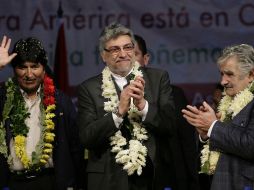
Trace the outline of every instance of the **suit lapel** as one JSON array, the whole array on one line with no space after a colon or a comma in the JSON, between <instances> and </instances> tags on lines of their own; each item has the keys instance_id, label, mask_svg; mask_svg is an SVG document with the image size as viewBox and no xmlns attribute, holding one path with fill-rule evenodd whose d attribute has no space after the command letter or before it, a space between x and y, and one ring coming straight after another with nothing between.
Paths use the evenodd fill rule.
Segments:
<instances>
[{"instance_id":1,"label":"suit lapel","mask_svg":"<svg viewBox=\"0 0 254 190\"><path fill-rule=\"evenodd\" d=\"M148 102L155 102L153 101L152 88L152 83L150 78L147 73L145 68L141 68L142 74L143 72L143 77L145 81L145 92L144 97L147 101ZM148 133L149 137L147 142L146 140L144 143L149 150L148 153L148 155L154 163L155 157L155 153L156 149L155 144L155 139L153 135L150 134L152 133Z\"/></svg>"},{"instance_id":2,"label":"suit lapel","mask_svg":"<svg viewBox=\"0 0 254 190\"><path fill-rule=\"evenodd\" d=\"M145 69L141 68L143 75L143 77L145 81L145 91L144 89L145 93L144 96L147 101L149 102L153 102L152 99L151 87L151 83L149 78L147 74Z\"/></svg>"},{"instance_id":3,"label":"suit lapel","mask_svg":"<svg viewBox=\"0 0 254 190\"><path fill-rule=\"evenodd\" d=\"M112 79L117 93L119 101L120 99L120 97L121 91L119 87L115 81L115 79L112 75L111 77Z\"/></svg>"},{"instance_id":4,"label":"suit lapel","mask_svg":"<svg viewBox=\"0 0 254 190\"><path fill-rule=\"evenodd\" d=\"M246 117L246 115L249 115L254 105L254 99L242 109L232 120L232 124L233 123L239 126L243 127L247 125L249 121L250 117Z\"/></svg>"}]
</instances>

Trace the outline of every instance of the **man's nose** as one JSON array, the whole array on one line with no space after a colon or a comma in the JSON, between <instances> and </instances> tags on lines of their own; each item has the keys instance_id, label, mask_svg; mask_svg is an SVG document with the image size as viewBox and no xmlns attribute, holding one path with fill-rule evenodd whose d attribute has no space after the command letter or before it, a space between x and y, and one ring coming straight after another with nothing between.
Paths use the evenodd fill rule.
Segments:
<instances>
[{"instance_id":1,"label":"man's nose","mask_svg":"<svg viewBox=\"0 0 254 190\"><path fill-rule=\"evenodd\" d=\"M33 73L31 68L27 68L26 72L26 76L29 77L30 77L34 74Z\"/></svg>"},{"instance_id":2,"label":"man's nose","mask_svg":"<svg viewBox=\"0 0 254 190\"><path fill-rule=\"evenodd\" d=\"M125 57L127 54L127 52L122 48L121 47L119 54L119 56Z\"/></svg>"},{"instance_id":3,"label":"man's nose","mask_svg":"<svg viewBox=\"0 0 254 190\"><path fill-rule=\"evenodd\" d=\"M229 83L228 82L228 81L226 77L224 76L222 76L221 81L221 85L224 86Z\"/></svg>"}]
</instances>

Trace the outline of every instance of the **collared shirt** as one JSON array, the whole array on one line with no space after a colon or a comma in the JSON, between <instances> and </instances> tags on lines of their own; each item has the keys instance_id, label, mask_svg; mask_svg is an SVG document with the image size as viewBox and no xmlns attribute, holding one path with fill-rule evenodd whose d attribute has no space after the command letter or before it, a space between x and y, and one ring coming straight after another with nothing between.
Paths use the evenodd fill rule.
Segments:
<instances>
[{"instance_id":1,"label":"collared shirt","mask_svg":"<svg viewBox=\"0 0 254 190\"><path fill-rule=\"evenodd\" d=\"M121 91L122 89L123 91L123 87L127 84L127 81L125 77L122 77L113 73L111 73L114 78L116 83ZM146 117L148 110L148 102L146 101L144 109L138 112L138 114L142 116L142 121L144 121ZM114 122L117 128L119 128L120 124L123 122L123 118L118 117L116 114L112 113ZM133 71L131 70L128 74L127 76Z\"/></svg>"},{"instance_id":2,"label":"collared shirt","mask_svg":"<svg viewBox=\"0 0 254 190\"><path fill-rule=\"evenodd\" d=\"M210 139L210 137L212 132L212 130L215 124L218 120L215 120L215 122L214 120L208 130L207 135ZM199 139L201 143L205 143L209 140L207 139L208 140L203 140L199 134Z\"/></svg>"},{"instance_id":3,"label":"collared shirt","mask_svg":"<svg viewBox=\"0 0 254 190\"><path fill-rule=\"evenodd\" d=\"M25 104L28 109L29 114L31 115L25 120L25 124L27 125L29 129L26 140L26 151L29 159L31 160L32 153L34 152L38 143L39 142L42 128L41 121L41 112L40 108L41 100L40 91L40 87L37 91L36 96L34 99L30 99L25 91L21 89L21 92L23 97L25 101ZM10 152L13 159L13 164L11 167L12 170L20 170L24 169L24 168L19 158L16 156L14 148L14 141L15 140L11 139L10 146ZM48 163L46 167L52 167L53 163L52 158L50 158Z\"/></svg>"}]
</instances>

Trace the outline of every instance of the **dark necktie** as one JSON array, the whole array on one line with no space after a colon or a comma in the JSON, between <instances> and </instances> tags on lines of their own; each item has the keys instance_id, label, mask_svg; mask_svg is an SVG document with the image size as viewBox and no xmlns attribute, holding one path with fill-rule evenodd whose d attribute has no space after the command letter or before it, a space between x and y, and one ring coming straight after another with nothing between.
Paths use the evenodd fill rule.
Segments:
<instances>
[{"instance_id":1,"label":"dark necktie","mask_svg":"<svg viewBox=\"0 0 254 190\"><path fill-rule=\"evenodd\" d=\"M122 134L126 139L127 141L131 140L131 134L130 129L127 128L130 127L131 124L130 123L128 118L128 114L126 114L123 119L124 119L124 120L121 126L120 125L120 130ZM123 89L129 85L132 78L132 74L129 74L129 75L125 77L127 81L127 84L123 86Z\"/></svg>"},{"instance_id":2,"label":"dark necktie","mask_svg":"<svg viewBox=\"0 0 254 190\"><path fill-rule=\"evenodd\" d=\"M117 93L118 97L120 98L121 91L115 80L116 79L112 76L111 76L113 80ZM130 84L131 76L131 74L125 77L127 81L127 85L126 83L123 87L123 89Z\"/></svg>"},{"instance_id":3,"label":"dark necktie","mask_svg":"<svg viewBox=\"0 0 254 190\"><path fill-rule=\"evenodd\" d=\"M124 88L129 85L132 77L132 74L129 74L129 75L125 77L126 81L127 81L126 85L123 86L123 88Z\"/></svg>"}]
</instances>

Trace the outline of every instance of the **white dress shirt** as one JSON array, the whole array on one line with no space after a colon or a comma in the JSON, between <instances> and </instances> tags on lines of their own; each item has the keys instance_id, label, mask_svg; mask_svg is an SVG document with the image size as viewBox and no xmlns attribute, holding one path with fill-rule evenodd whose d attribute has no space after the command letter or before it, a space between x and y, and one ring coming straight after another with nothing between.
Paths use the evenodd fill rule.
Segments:
<instances>
[{"instance_id":1,"label":"white dress shirt","mask_svg":"<svg viewBox=\"0 0 254 190\"><path fill-rule=\"evenodd\" d=\"M213 122L209 128L207 134L208 138L209 137L211 136L212 130L215 124L218 120L217 120L213 121ZM203 140L199 134L199 138L200 142L205 143L209 140L207 139L208 140Z\"/></svg>"},{"instance_id":2,"label":"white dress shirt","mask_svg":"<svg viewBox=\"0 0 254 190\"><path fill-rule=\"evenodd\" d=\"M35 150L38 143L39 142L42 128L41 121L40 116L41 118L41 113L40 106L41 102L40 91L40 87L37 92L37 95L35 99L29 99L29 98L26 93L22 90L21 91L23 97L25 101L25 105L28 109L29 114L30 112L30 117L29 117L25 120L25 124L27 125L29 129L26 140L26 151L29 159L31 160L32 154ZM14 141L12 137L10 144L10 150L11 156L13 159L13 165L11 165L11 169L16 171L21 170L25 169L24 168L19 158L16 156L14 148ZM50 158L48 164L45 166L47 167L51 166L52 168L53 164L52 158Z\"/></svg>"}]
</instances>

